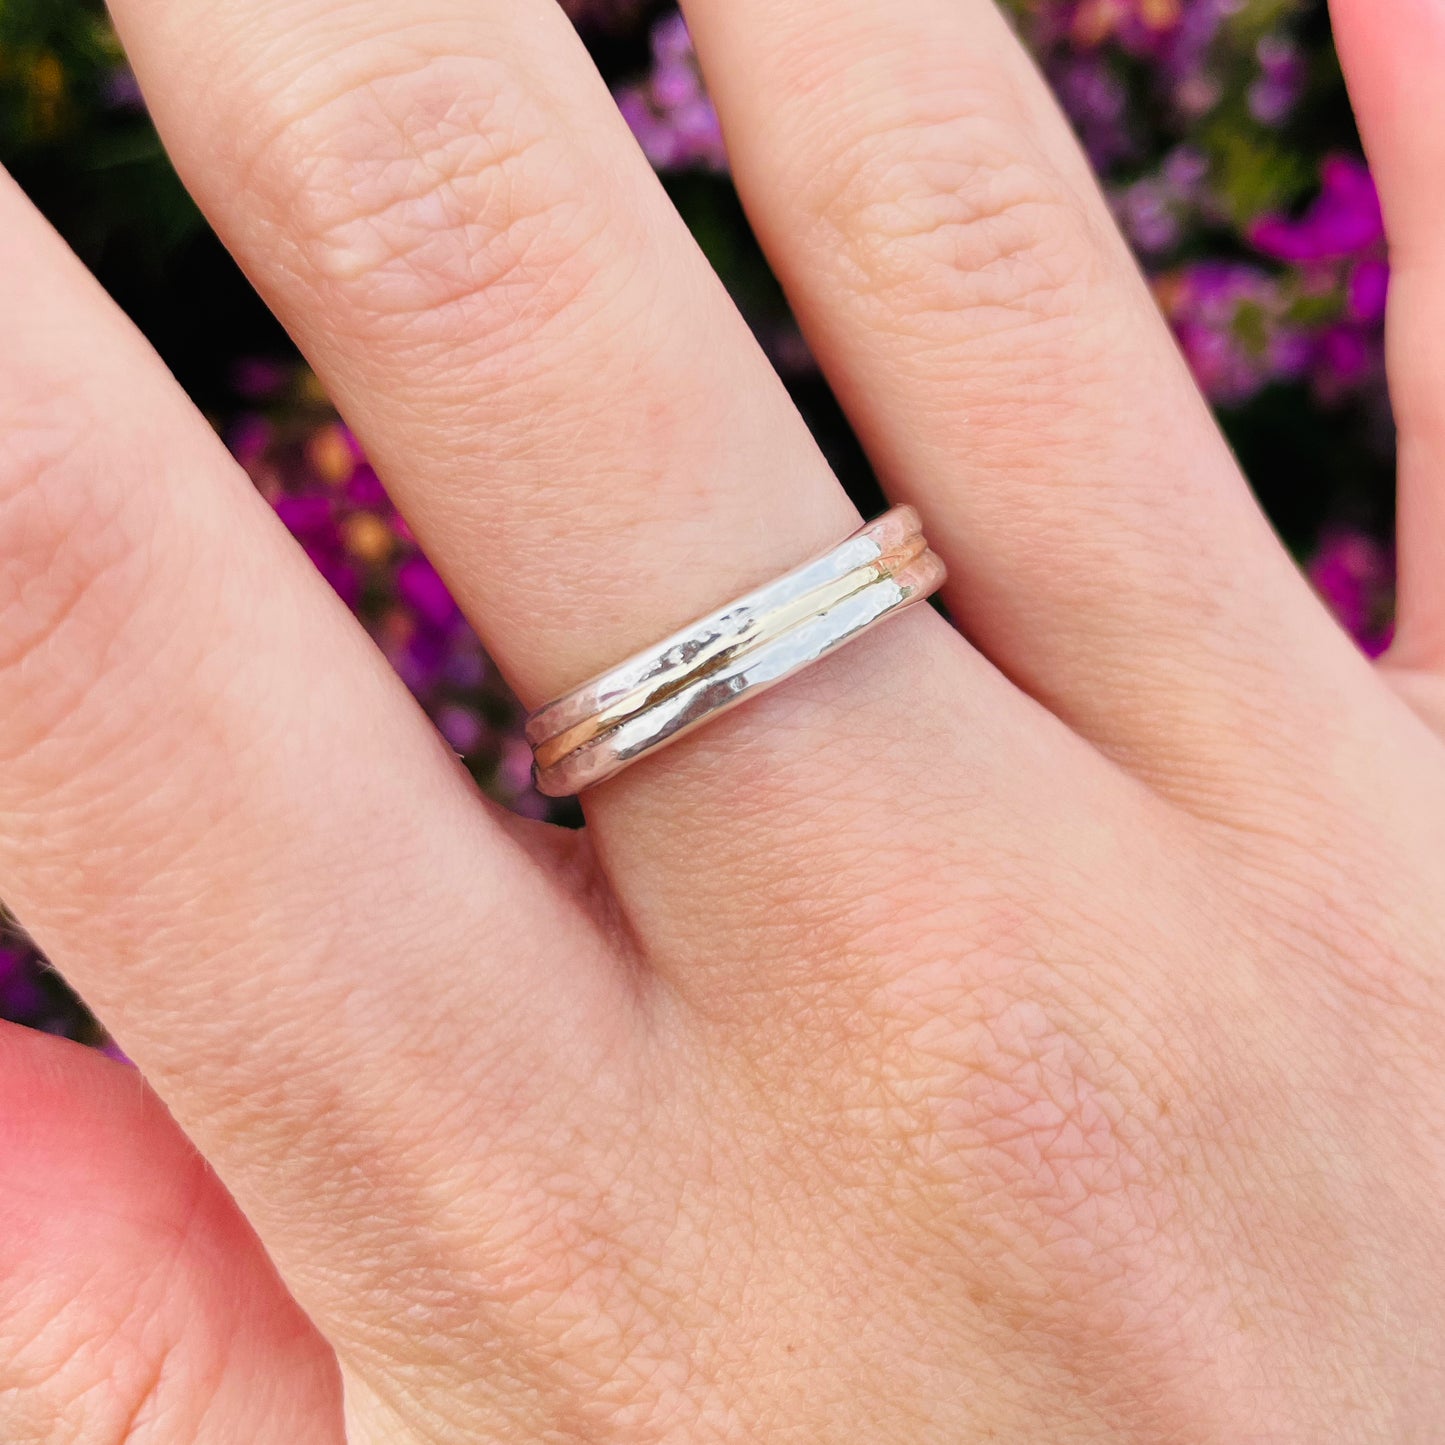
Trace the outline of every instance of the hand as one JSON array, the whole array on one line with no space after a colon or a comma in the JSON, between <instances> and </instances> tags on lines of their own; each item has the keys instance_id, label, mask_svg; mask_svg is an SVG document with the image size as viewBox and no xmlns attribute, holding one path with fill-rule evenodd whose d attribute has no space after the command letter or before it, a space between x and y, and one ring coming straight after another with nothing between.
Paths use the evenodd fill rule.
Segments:
<instances>
[{"instance_id":1,"label":"hand","mask_svg":"<svg viewBox=\"0 0 1445 1445\"><path fill-rule=\"evenodd\" d=\"M1336 16L1394 235L1393 385L1402 427L1403 617L1398 649L1373 670L1330 622L1269 532L1189 379L1061 121L1001 20L978 0L695 0L688 7L755 225L891 493L923 510L962 633L921 609L589 795L587 832L569 836L492 810L146 348L11 187L0 198L0 889L143 1067L146 1078L51 1039L2 1035L0 1403L8 1443L435 1445L485 1441L1431 1441L1445 1403L1445 399L1439 338L1445 331L1445 9L1433 0L1336 0ZM551 0L117 0L118 19L162 130L197 197L313 360L508 678L532 706L849 533L858 519L648 169Z\"/></svg>"}]
</instances>

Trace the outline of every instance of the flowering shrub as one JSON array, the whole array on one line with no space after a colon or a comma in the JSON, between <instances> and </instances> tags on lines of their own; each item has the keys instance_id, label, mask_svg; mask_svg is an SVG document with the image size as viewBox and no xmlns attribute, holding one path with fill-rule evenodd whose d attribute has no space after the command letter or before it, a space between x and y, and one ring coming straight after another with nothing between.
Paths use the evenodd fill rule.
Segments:
<instances>
[{"instance_id":1,"label":"flowering shrub","mask_svg":"<svg viewBox=\"0 0 1445 1445\"><path fill-rule=\"evenodd\" d=\"M621 85L615 93L621 111L653 165L663 171L696 166L725 172L728 164L717 113L707 95L688 30L680 14L673 12L658 21L651 29L651 67L642 79Z\"/></svg>"},{"instance_id":2,"label":"flowering shrub","mask_svg":"<svg viewBox=\"0 0 1445 1445\"><path fill-rule=\"evenodd\" d=\"M1389 280L1378 201L1358 149L1320 0L1003 0L1068 113L1189 361L1268 509L1326 601L1372 655L1390 638L1392 438L1383 381L1383 315ZM0 156L141 323L197 401L211 413L282 522L359 617L484 787L509 807L537 816L556 816L531 788L517 707L351 437L198 217L166 163L97 0L0 0ZM765 344L844 481L870 507L872 476L808 354L743 219L727 174L727 151L684 24L674 8L650 0L562 0L612 84L620 107L701 244ZM104 1037L7 916L0 912L0 1016L98 1042Z\"/></svg>"},{"instance_id":3,"label":"flowering shrub","mask_svg":"<svg viewBox=\"0 0 1445 1445\"><path fill-rule=\"evenodd\" d=\"M254 403L230 426L228 443L277 514L341 598L357 614L453 748L466 759L483 787L512 810L534 817L547 817L554 806L531 788L531 753L521 735L521 711L486 657L477 638L389 498L348 429L339 421L304 370L251 361L237 367L237 388Z\"/></svg>"}]
</instances>

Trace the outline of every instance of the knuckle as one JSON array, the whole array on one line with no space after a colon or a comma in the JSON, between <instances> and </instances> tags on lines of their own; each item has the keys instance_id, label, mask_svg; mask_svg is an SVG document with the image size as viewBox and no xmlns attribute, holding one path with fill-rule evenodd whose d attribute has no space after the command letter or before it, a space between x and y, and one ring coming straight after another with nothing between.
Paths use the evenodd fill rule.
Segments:
<instances>
[{"instance_id":1,"label":"knuckle","mask_svg":"<svg viewBox=\"0 0 1445 1445\"><path fill-rule=\"evenodd\" d=\"M1378 1035L1387 1039L1396 1062L1407 1060L1429 1069L1445 1015L1445 981L1438 966L1445 940L1437 918L1420 901L1441 896L1441 871L1408 855L1386 826L1363 825L1356 815L1347 819L1307 798L1300 816L1310 818L1310 829L1282 834L1231 826L1227 856L1245 865L1250 888L1239 925L1252 952L1275 954L1306 978L1322 1000L1331 1003L1348 1029L1357 1030L1362 1019L1369 1019ZM1326 832L1354 838L1333 857L1322 856L1314 840ZM1327 979L1332 987L1322 992L1317 985Z\"/></svg>"},{"instance_id":2,"label":"knuckle","mask_svg":"<svg viewBox=\"0 0 1445 1445\"><path fill-rule=\"evenodd\" d=\"M937 962L909 974L891 989L891 1009L899 1026L887 1072L906 1090L899 1115L909 1121L916 1168L969 1220L986 1220L1003 1259L1028 1260L1058 1286L1060 1307L1069 1313L1115 1295L1144 1263L1178 1245L1174 1205L1183 1160L1209 1175L1226 1172L1236 1146L1225 1127L1219 1081L1161 1001L1122 987L1099 1000L1099 978L1114 969L1114 946L1072 961L1056 957L1056 942L1039 932L1027 909L1000 914L995 935L965 966L942 951Z\"/></svg>"},{"instance_id":3,"label":"knuckle","mask_svg":"<svg viewBox=\"0 0 1445 1445\"><path fill-rule=\"evenodd\" d=\"M963 1044L972 1064L970 1086L953 1096L955 1114L943 1120L960 1129L974 1159L986 1160L988 1175L1005 1183L1013 1196L1038 1211L1040 1222L1084 1235L1105 1248L1121 1245L1139 1228L1139 1214L1126 1197L1144 1171L1144 1157L1155 1148L1152 1136L1131 1126L1137 1115L1132 1085L1124 1086L1112 1070L1101 1069L1098 1053L1080 1028L1060 1021L1046 1004L1034 998L1012 998L965 1030Z\"/></svg>"},{"instance_id":4,"label":"knuckle","mask_svg":"<svg viewBox=\"0 0 1445 1445\"><path fill-rule=\"evenodd\" d=\"M505 61L434 55L379 67L323 94L275 102L284 112L244 160L248 183L274 205L277 223L300 250L303 270L314 284L341 297L358 326L394 337L400 324L421 344L430 336L449 345L465 334L468 341L502 345L522 327L532 330L570 308L593 280L588 245L600 222L579 156L563 130Z\"/></svg>"},{"instance_id":5,"label":"knuckle","mask_svg":"<svg viewBox=\"0 0 1445 1445\"><path fill-rule=\"evenodd\" d=\"M1093 244L1097 224L1086 202L1057 168L1028 150L1015 127L993 117L952 111L911 117L833 142L831 158L804 191L806 219L848 270L849 287L891 317L913 326L930 319L991 314L1001 328L1065 318L1075 310L1077 292L1089 282L1103 248Z\"/></svg>"}]
</instances>

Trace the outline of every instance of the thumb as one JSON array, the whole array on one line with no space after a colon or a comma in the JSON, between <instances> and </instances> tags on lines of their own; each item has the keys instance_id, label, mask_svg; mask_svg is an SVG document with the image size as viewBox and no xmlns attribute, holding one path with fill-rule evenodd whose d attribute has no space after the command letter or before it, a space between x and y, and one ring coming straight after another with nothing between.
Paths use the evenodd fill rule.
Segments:
<instances>
[{"instance_id":1,"label":"thumb","mask_svg":"<svg viewBox=\"0 0 1445 1445\"><path fill-rule=\"evenodd\" d=\"M0 1024L0 1440L12 1445L232 1445L241 1441L343 1445L341 1390L334 1356L283 1288L253 1233L216 1179L135 1071L65 1041Z\"/></svg>"}]
</instances>

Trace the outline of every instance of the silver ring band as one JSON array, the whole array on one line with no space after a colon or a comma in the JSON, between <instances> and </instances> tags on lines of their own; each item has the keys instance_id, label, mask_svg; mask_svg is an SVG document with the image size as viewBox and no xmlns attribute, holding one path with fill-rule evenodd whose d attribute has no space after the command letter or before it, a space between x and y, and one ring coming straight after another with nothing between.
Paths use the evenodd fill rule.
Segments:
<instances>
[{"instance_id":1,"label":"silver ring band","mask_svg":"<svg viewBox=\"0 0 1445 1445\"><path fill-rule=\"evenodd\" d=\"M525 730L534 754L534 775L539 792L555 797L569 796L611 777L641 757L668 744L721 713L787 679L895 613L934 594L946 579L945 567L923 539L918 515L911 506L894 508L827 553L688 626L534 712Z\"/></svg>"}]
</instances>

